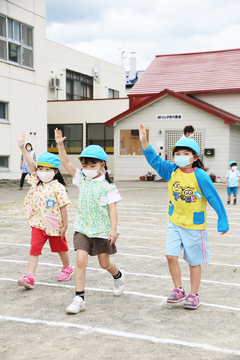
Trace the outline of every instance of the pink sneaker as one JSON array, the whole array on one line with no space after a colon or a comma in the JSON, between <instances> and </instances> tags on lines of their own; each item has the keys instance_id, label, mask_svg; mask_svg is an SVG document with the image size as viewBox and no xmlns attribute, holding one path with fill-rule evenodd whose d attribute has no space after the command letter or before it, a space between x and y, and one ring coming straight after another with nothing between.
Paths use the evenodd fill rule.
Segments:
<instances>
[{"instance_id":1,"label":"pink sneaker","mask_svg":"<svg viewBox=\"0 0 240 360\"><path fill-rule=\"evenodd\" d=\"M185 292L185 291L183 288L182 290L178 288L175 288L167 299L167 303L179 303L177 302L183 301L187 298Z\"/></svg>"},{"instance_id":2,"label":"pink sneaker","mask_svg":"<svg viewBox=\"0 0 240 360\"><path fill-rule=\"evenodd\" d=\"M59 276L57 280L60 281L65 281L69 280L73 273L73 269L71 265L70 265L66 267L63 267L61 271L61 275Z\"/></svg>"},{"instance_id":3,"label":"pink sneaker","mask_svg":"<svg viewBox=\"0 0 240 360\"><path fill-rule=\"evenodd\" d=\"M23 278L18 279L17 283L19 286L23 286L27 289L33 289L34 287L34 281L33 277L28 274L27 274L22 277Z\"/></svg>"},{"instance_id":4,"label":"pink sneaker","mask_svg":"<svg viewBox=\"0 0 240 360\"><path fill-rule=\"evenodd\" d=\"M184 304L184 308L190 309L194 309L198 308L201 304L200 303L199 297L200 296L193 294L190 292Z\"/></svg>"}]
</instances>

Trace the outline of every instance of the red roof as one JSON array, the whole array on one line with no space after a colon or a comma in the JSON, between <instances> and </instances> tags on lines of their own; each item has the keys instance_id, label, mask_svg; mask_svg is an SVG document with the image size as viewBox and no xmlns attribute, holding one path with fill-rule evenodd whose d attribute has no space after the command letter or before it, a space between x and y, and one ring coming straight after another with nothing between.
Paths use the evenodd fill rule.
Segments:
<instances>
[{"instance_id":1,"label":"red roof","mask_svg":"<svg viewBox=\"0 0 240 360\"><path fill-rule=\"evenodd\" d=\"M157 55L138 81L129 92L128 96L148 94L156 94L165 89L169 89L178 92L190 93L228 91L240 91L240 48L231 50L207 52L169 55Z\"/></svg>"},{"instance_id":2,"label":"red roof","mask_svg":"<svg viewBox=\"0 0 240 360\"><path fill-rule=\"evenodd\" d=\"M224 120L224 123L231 124L240 124L240 117L239 117L207 103L201 100L195 98L191 96L185 94L177 93L167 89L156 95L152 96L146 100L141 102L122 113L109 120L104 123L105 126L113 126L117 121L121 120L126 117L133 113L138 111L143 108L157 101L164 96L168 95L176 98L198 108L209 113L218 117Z\"/></svg>"}]
</instances>

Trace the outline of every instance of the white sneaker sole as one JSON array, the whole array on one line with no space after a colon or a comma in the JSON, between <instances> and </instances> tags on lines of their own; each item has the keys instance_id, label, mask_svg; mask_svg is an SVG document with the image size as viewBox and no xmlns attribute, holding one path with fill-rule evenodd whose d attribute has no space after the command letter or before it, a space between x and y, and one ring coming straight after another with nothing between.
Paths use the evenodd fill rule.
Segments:
<instances>
[{"instance_id":1,"label":"white sneaker sole","mask_svg":"<svg viewBox=\"0 0 240 360\"><path fill-rule=\"evenodd\" d=\"M80 308L74 308L76 309L72 308L72 309L69 307L65 309L66 313L72 314L76 314L80 312L85 310L85 306L83 307L79 309Z\"/></svg>"}]
</instances>

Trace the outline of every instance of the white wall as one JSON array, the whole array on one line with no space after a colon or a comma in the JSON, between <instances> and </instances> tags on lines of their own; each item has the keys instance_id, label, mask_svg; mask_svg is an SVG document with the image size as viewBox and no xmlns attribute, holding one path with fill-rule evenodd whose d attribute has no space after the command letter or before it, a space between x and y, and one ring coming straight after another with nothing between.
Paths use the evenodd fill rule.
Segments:
<instances>
[{"instance_id":1,"label":"white wall","mask_svg":"<svg viewBox=\"0 0 240 360\"><path fill-rule=\"evenodd\" d=\"M194 97L217 107L238 116L240 116L240 92L238 93L220 93L214 94L210 93L202 94L195 94Z\"/></svg>"},{"instance_id":2,"label":"white wall","mask_svg":"<svg viewBox=\"0 0 240 360\"><path fill-rule=\"evenodd\" d=\"M150 143L158 154L160 150L163 154L163 159L165 159L165 135L166 131L182 131L185 125L193 125L196 130L204 130L204 141L203 148L215 148L215 157L203 157L204 166L209 168L209 172L215 173L218 176L225 177L225 172L229 156L229 125L224 124L223 120L216 117L170 96L169 95L122 120L117 123L114 132L114 143L119 145L120 129L137 129L140 123L143 123L145 127L149 129ZM138 179L141 174L145 174L151 169L144 156L119 156L119 151L115 144L114 165L114 171L115 179ZM183 114L183 120L156 120L156 114ZM157 141L164 141L164 149L161 151L156 145ZM159 130L163 131L160 136Z\"/></svg>"},{"instance_id":3,"label":"white wall","mask_svg":"<svg viewBox=\"0 0 240 360\"><path fill-rule=\"evenodd\" d=\"M93 93L94 99L104 98L108 98L108 88L118 90L121 98L125 97L125 68L115 65L73 49L67 47L49 40L47 40L47 72L48 84L51 77L58 77L62 79L62 90L52 90L48 88L48 100L66 100L66 69L78 72L92 77L94 73L93 69L95 64L99 66L99 72L98 74L99 82L94 80L94 84Z\"/></svg>"},{"instance_id":4,"label":"white wall","mask_svg":"<svg viewBox=\"0 0 240 360\"><path fill-rule=\"evenodd\" d=\"M21 173L19 167L21 153L17 145L17 135L21 135L22 131L26 133L26 141L32 143L34 148L38 155L46 150L47 146L47 105L46 100L47 96L46 79L46 25L45 0L24 0L20 2L17 0L0 1L0 13L9 18L33 27L34 61L34 70L25 69L19 66L6 63L0 61L0 79L1 83L0 92L0 101L9 102L9 124L0 123L1 138L5 140L0 142L0 154L9 156L9 172L4 172L0 171L0 177L9 179L20 178ZM35 132L37 135L30 135L30 132Z\"/></svg>"},{"instance_id":5,"label":"white wall","mask_svg":"<svg viewBox=\"0 0 240 360\"><path fill-rule=\"evenodd\" d=\"M236 161L238 164L239 170L240 168L240 126L232 125L230 125L230 132L229 151L229 161Z\"/></svg>"}]
</instances>

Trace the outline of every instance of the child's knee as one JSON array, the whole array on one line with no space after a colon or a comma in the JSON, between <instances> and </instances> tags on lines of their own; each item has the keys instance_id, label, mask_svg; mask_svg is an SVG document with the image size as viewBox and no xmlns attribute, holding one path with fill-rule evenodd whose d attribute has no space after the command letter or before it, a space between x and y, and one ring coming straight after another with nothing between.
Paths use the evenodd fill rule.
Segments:
<instances>
[{"instance_id":1,"label":"child's knee","mask_svg":"<svg viewBox=\"0 0 240 360\"><path fill-rule=\"evenodd\" d=\"M166 256L168 263L173 263L178 261L178 257L176 256L166 255Z\"/></svg>"},{"instance_id":2,"label":"child's knee","mask_svg":"<svg viewBox=\"0 0 240 360\"><path fill-rule=\"evenodd\" d=\"M102 269L106 270L107 272L109 270L111 266L110 267L110 262L103 261L99 261L99 263Z\"/></svg>"}]
</instances>

